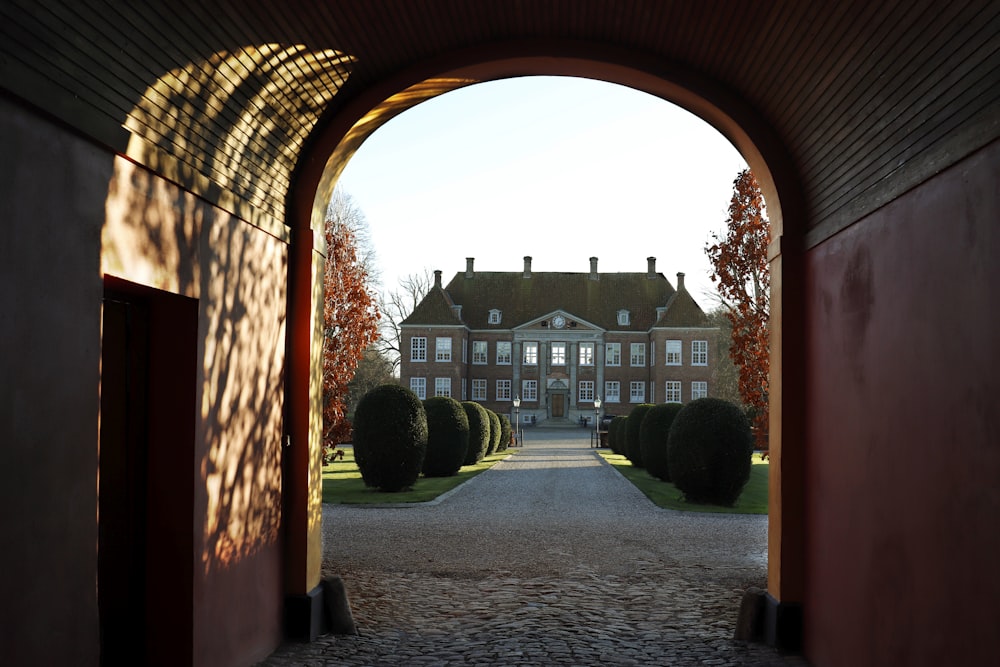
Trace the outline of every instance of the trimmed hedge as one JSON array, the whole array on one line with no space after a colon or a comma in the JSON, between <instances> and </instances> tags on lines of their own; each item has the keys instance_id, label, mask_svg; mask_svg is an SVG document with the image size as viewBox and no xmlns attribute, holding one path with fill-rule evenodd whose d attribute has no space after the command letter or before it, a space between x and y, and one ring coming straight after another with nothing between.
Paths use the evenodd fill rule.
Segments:
<instances>
[{"instance_id":1,"label":"trimmed hedge","mask_svg":"<svg viewBox=\"0 0 1000 667\"><path fill-rule=\"evenodd\" d=\"M473 465L484 459L490 440L490 420L485 408L478 403L471 401L466 401L461 404L466 413L469 424L469 442L463 465Z\"/></svg>"},{"instance_id":2,"label":"trimmed hedge","mask_svg":"<svg viewBox=\"0 0 1000 667\"><path fill-rule=\"evenodd\" d=\"M353 440L355 459L366 486L389 492L401 491L410 487L416 482L422 467L427 446L428 432L426 413L418 397L410 390L395 384L385 384L371 390L361 400L355 410Z\"/></svg>"},{"instance_id":3,"label":"trimmed hedge","mask_svg":"<svg viewBox=\"0 0 1000 667\"><path fill-rule=\"evenodd\" d=\"M625 432L627 420L627 416L620 415L613 418L609 426L608 439L608 445L615 454L624 455Z\"/></svg>"},{"instance_id":4,"label":"trimmed hedge","mask_svg":"<svg viewBox=\"0 0 1000 667\"><path fill-rule=\"evenodd\" d=\"M695 503L731 506L737 501L749 477L752 463L753 439L750 423L743 411L733 403L717 398L701 398L686 404L673 420L668 439L668 463L671 477L676 487L684 493L687 500Z\"/></svg>"},{"instance_id":5,"label":"trimmed hedge","mask_svg":"<svg viewBox=\"0 0 1000 667\"><path fill-rule=\"evenodd\" d=\"M505 414L499 415L501 432L500 437L500 442L498 446L498 451L504 451L510 446L513 430L509 417Z\"/></svg>"},{"instance_id":6,"label":"trimmed hedge","mask_svg":"<svg viewBox=\"0 0 1000 667\"><path fill-rule=\"evenodd\" d=\"M487 409L487 413L490 421L490 438L486 453L486 457L496 452L499 446L501 435L501 428L499 415L493 411Z\"/></svg>"},{"instance_id":7,"label":"trimmed hedge","mask_svg":"<svg viewBox=\"0 0 1000 667\"><path fill-rule=\"evenodd\" d=\"M449 397L437 396L425 400L423 405L426 413L428 432L427 448L422 469L423 474L428 477L445 477L457 474L463 464L468 449L469 435L469 421L464 409L459 402Z\"/></svg>"},{"instance_id":8,"label":"trimmed hedge","mask_svg":"<svg viewBox=\"0 0 1000 667\"><path fill-rule=\"evenodd\" d=\"M655 477L667 482L671 481L669 469L667 442L671 426L676 416L684 406L680 403L665 403L655 405L646 413L639 431L639 438L642 459L648 472Z\"/></svg>"},{"instance_id":9,"label":"trimmed hedge","mask_svg":"<svg viewBox=\"0 0 1000 667\"><path fill-rule=\"evenodd\" d=\"M624 453L631 462L634 467L641 468L645 467L640 446L639 434L644 416L655 405L644 403L633 407L629 414L625 432L625 449Z\"/></svg>"}]
</instances>

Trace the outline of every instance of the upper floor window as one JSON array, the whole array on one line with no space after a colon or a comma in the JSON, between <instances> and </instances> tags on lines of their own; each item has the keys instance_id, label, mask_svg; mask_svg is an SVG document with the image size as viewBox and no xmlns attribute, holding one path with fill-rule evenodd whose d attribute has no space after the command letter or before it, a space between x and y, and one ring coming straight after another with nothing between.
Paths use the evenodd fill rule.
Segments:
<instances>
[{"instance_id":1,"label":"upper floor window","mask_svg":"<svg viewBox=\"0 0 1000 667\"><path fill-rule=\"evenodd\" d=\"M418 398L422 400L426 399L426 379L421 377L410 378L410 390L414 392Z\"/></svg>"},{"instance_id":2,"label":"upper floor window","mask_svg":"<svg viewBox=\"0 0 1000 667\"><path fill-rule=\"evenodd\" d=\"M641 381L630 381L630 403L643 403L645 400L645 382Z\"/></svg>"},{"instance_id":3,"label":"upper floor window","mask_svg":"<svg viewBox=\"0 0 1000 667\"><path fill-rule=\"evenodd\" d=\"M552 342L550 350L551 360L552 366L566 366L566 342Z\"/></svg>"},{"instance_id":4,"label":"upper floor window","mask_svg":"<svg viewBox=\"0 0 1000 667\"><path fill-rule=\"evenodd\" d=\"M538 342L523 342L523 365L538 365Z\"/></svg>"},{"instance_id":5,"label":"upper floor window","mask_svg":"<svg viewBox=\"0 0 1000 667\"><path fill-rule=\"evenodd\" d=\"M623 309L618 311L617 316L617 320L619 325L625 326L630 324L630 311Z\"/></svg>"},{"instance_id":6,"label":"upper floor window","mask_svg":"<svg viewBox=\"0 0 1000 667\"><path fill-rule=\"evenodd\" d=\"M449 337L436 337L436 361L441 362L447 362L451 361L452 355L452 339Z\"/></svg>"},{"instance_id":7,"label":"upper floor window","mask_svg":"<svg viewBox=\"0 0 1000 667\"><path fill-rule=\"evenodd\" d=\"M579 360L578 362L580 366L590 366L594 365L594 343L590 342L583 342L579 344Z\"/></svg>"},{"instance_id":8,"label":"upper floor window","mask_svg":"<svg viewBox=\"0 0 1000 667\"><path fill-rule=\"evenodd\" d=\"M630 365L634 367L642 367L646 365L645 357L646 355L646 347L645 343L630 343Z\"/></svg>"},{"instance_id":9,"label":"upper floor window","mask_svg":"<svg viewBox=\"0 0 1000 667\"><path fill-rule=\"evenodd\" d=\"M699 341L692 341L692 365L699 366L704 366L708 364L708 342L703 340Z\"/></svg>"},{"instance_id":10,"label":"upper floor window","mask_svg":"<svg viewBox=\"0 0 1000 667\"><path fill-rule=\"evenodd\" d=\"M496 365L511 365L511 342L507 341L498 341L496 345Z\"/></svg>"},{"instance_id":11,"label":"upper floor window","mask_svg":"<svg viewBox=\"0 0 1000 667\"><path fill-rule=\"evenodd\" d=\"M682 361L682 342L679 340L666 340L665 357L665 365L681 365Z\"/></svg>"},{"instance_id":12,"label":"upper floor window","mask_svg":"<svg viewBox=\"0 0 1000 667\"><path fill-rule=\"evenodd\" d=\"M606 349L605 356L606 366L621 366L621 343L606 343Z\"/></svg>"},{"instance_id":13,"label":"upper floor window","mask_svg":"<svg viewBox=\"0 0 1000 667\"><path fill-rule=\"evenodd\" d=\"M411 337L411 362L422 362L427 360L427 337Z\"/></svg>"},{"instance_id":14,"label":"upper floor window","mask_svg":"<svg viewBox=\"0 0 1000 667\"><path fill-rule=\"evenodd\" d=\"M500 324L502 317L502 311L497 309L490 309L488 315L488 324Z\"/></svg>"},{"instance_id":15,"label":"upper floor window","mask_svg":"<svg viewBox=\"0 0 1000 667\"><path fill-rule=\"evenodd\" d=\"M435 396L451 397L451 378L435 378Z\"/></svg>"},{"instance_id":16,"label":"upper floor window","mask_svg":"<svg viewBox=\"0 0 1000 667\"><path fill-rule=\"evenodd\" d=\"M473 341L472 346L472 363L475 365L484 365L488 363L488 358L487 341Z\"/></svg>"}]
</instances>

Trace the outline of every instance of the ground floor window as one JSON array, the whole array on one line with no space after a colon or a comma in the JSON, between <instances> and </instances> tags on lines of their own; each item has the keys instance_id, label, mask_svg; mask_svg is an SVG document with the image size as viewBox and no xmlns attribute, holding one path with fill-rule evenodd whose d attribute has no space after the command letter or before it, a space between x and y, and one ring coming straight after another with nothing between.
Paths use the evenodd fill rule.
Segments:
<instances>
[{"instance_id":1,"label":"ground floor window","mask_svg":"<svg viewBox=\"0 0 1000 667\"><path fill-rule=\"evenodd\" d=\"M435 378L435 396L440 396L451 397L451 378Z\"/></svg>"},{"instance_id":2,"label":"ground floor window","mask_svg":"<svg viewBox=\"0 0 1000 667\"><path fill-rule=\"evenodd\" d=\"M511 380L498 380L496 387L496 401L511 401Z\"/></svg>"},{"instance_id":3,"label":"ground floor window","mask_svg":"<svg viewBox=\"0 0 1000 667\"><path fill-rule=\"evenodd\" d=\"M537 401L537 380L522 380L522 392L521 396L523 401Z\"/></svg>"},{"instance_id":4,"label":"ground floor window","mask_svg":"<svg viewBox=\"0 0 1000 667\"><path fill-rule=\"evenodd\" d=\"M578 400L580 402L592 402L594 399L594 381L579 381Z\"/></svg>"},{"instance_id":5,"label":"ground floor window","mask_svg":"<svg viewBox=\"0 0 1000 667\"><path fill-rule=\"evenodd\" d=\"M617 381L609 381L605 383L605 402L616 403L620 402L620 383Z\"/></svg>"},{"instance_id":6,"label":"ground floor window","mask_svg":"<svg viewBox=\"0 0 1000 667\"><path fill-rule=\"evenodd\" d=\"M472 379L472 401L483 401L487 400L487 381L484 379Z\"/></svg>"},{"instance_id":7,"label":"ground floor window","mask_svg":"<svg viewBox=\"0 0 1000 667\"><path fill-rule=\"evenodd\" d=\"M705 381L695 381L691 383L691 397L693 401L700 398L704 398L708 396L708 383Z\"/></svg>"},{"instance_id":8,"label":"ground floor window","mask_svg":"<svg viewBox=\"0 0 1000 667\"><path fill-rule=\"evenodd\" d=\"M645 383L642 381L632 381L630 384L630 403L643 403L645 400Z\"/></svg>"},{"instance_id":9,"label":"ground floor window","mask_svg":"<svg viewBox=\"0 0 1000 667\"><path fill-rule=\"evenodd\" d=\"M681 390L681 381L666 381L665 386L665 402L670 403L682 403Z\"/></svg>"},{"instance_id":10,"label":"ground floor window","mask_svg":"<svg viewBox=\"0 0 1000 667\"><path fill-rule=\"evenodd\" d=\"M424 378L415 377L410 379L410 389L416 394L419 399L424 400L426 397L426 379Z\"/></svg>"}]
</instances>

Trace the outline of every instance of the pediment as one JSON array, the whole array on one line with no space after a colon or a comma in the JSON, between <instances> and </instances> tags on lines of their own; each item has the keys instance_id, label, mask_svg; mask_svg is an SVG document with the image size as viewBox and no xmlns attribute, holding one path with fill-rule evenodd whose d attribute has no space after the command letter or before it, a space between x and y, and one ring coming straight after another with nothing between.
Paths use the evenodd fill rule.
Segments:
<instances>
[{"instance_id":1,"label":"pediment","mask_svg":"<svg viewBox=\"0 0 1000 667\"><path fill-rule=\"evenodd\" d=\"M553 332L566 331L574 332L589 331L602 331L603 329L584 319L570 312L562 310L556 310L530 320L514 329L519 331L532 330Z\"/></svg>"}]
</instances>

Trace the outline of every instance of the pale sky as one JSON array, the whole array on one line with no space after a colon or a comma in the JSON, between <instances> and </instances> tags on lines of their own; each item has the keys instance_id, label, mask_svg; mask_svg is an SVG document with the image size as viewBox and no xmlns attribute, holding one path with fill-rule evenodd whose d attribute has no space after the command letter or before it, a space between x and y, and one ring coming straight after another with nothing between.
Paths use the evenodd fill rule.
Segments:
<instances>
[{"instance_id":1,"label":"pale sky","mask_svg":"<svg viewBox=\"0 0 1000 667\"><path fill-rule=\"evenodd\" d=\"M676 286L676 272L685 272L685 285L706 311L712 308L710 266L704 252L710 231L723 231L733 182L746 163L736 149L711 126L683 109L652 96L618 85L566 77L528 77L474 85L427 101L399 115L373 134L350 161L338 183L368 219L384 289L394 292L401 277L442 269L444 283L465 269L466 257L474 257L476 271L522 271L524 255L533 256L532 271L589 272L589 257L598 256L600 272L645 272L647 256L657 257L657 270Z\"/></svg>"}]
</instances>

